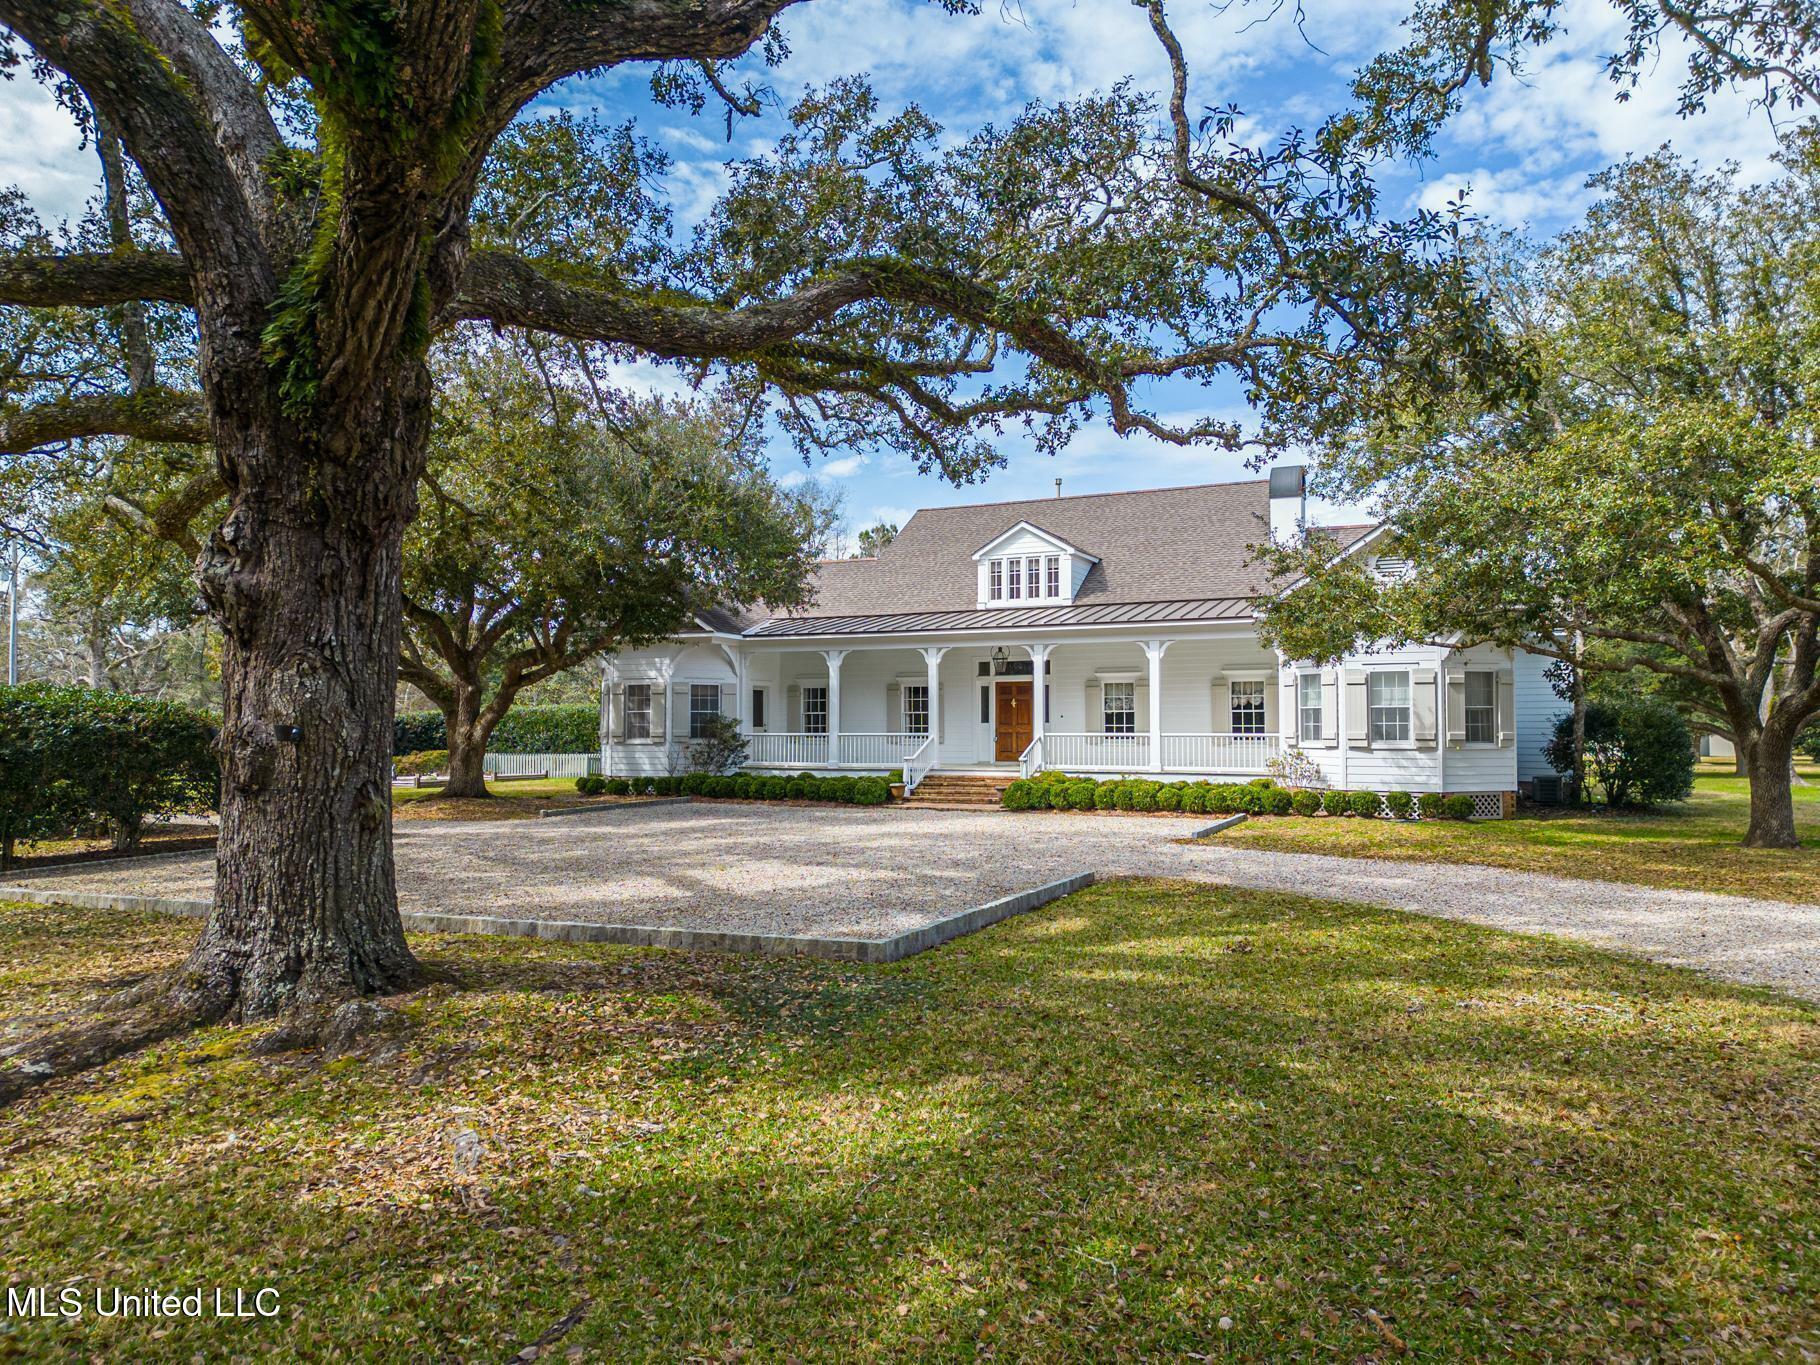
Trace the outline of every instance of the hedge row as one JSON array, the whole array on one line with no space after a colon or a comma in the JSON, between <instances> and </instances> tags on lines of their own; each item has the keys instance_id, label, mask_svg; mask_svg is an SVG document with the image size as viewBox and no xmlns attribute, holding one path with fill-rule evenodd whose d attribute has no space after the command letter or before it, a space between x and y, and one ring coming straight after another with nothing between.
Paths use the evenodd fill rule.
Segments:
<instances>
[{"instance_id":1,"label":"hedge row","mask_svg":"<svg viewBox=\"0 0 1820 1365\"><path fill-rule=\"evenodd\" d=\"M1470 796L1391 792L1288 789L1265 777L1244 784L1176 781L1167 783L1137 777L1100 781L1047 772L1035 778L1015 780L1002 792L1001 805L1010 810L1058 809L1063 810L1179 811L1199 814L1322 815L1379 818L1388 810L1390 818L1408 818L1417 811L1425 819L1467 819L1474 805Z\"/></svg>"},{"instance_id":2,"label":"hedge row","mask_svg":"<svg viewBox=\"0 0 1820 1365\"><path fill-rule=\"evenodd\" d=\"M890 798L889 785L885 778L846 776L820 778L805 772L794 777L692 773L674 777L607 778L596 776L577 779L577 790L585 794L674 796L678 795L751 800L815 800L872 806L885 804Z\"/></svg>"},{"instance_id":3,"label":"hedge row","mask_svg":"<svg viewBox=\"0 0 1820 1365\"><path fill-rule=\"evenodd\" d=\"M599 749L599 717L597 708L589 703L515 706L500 722L486 747L493 753L590 753ZM395 717L393 754L398 755L447 749L446 723L441 711L402 712Z\"/></svg>"},{"instance_id":4,"label":"hedge row","mask_svg":"<svg viewBox=\"0 0 1820 1365\"><path fill-rule=\"evenodd\" d=\"M207 811L216 807L220 772L213 746L216 729L211 717L177 705L87 688L35 684L0 688L0 863L10 858L15 840L47 838L105 829L120 850L136 846L146 819L158 815Z\"/></svg>"}]
</instances>

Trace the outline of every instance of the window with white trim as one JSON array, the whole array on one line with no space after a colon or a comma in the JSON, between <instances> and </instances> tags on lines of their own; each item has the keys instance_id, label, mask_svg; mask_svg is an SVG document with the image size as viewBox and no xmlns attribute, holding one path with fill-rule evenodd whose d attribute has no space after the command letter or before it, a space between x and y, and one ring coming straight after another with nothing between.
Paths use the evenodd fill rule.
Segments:
<instances>
[{"instance_id":1,"label":"window with white trim","mask_svg":"<svg viewBox=\"0 0 1820 1365\"><path fill-rule=\"evenodd\" d=\"M828 730L828 689L824 686L805 686L802 690L803 724L804 732L810 734L826 734Z\"/></svg>"},{"instance_id":2,"label":"window with white trim","mask_svg":"<svg viewBox=\"0 0 1820 1365\"><path fill-rule=\"evenodd\" d=\"M1230 706L1229 711L1231 731L1234 735L1261 735L1265 733L1265 682L1261 680L1234 679L1230 685Z\"/></svg>"},{"instance_id":3,"label":"window with white trim","mask_svg":"<svg viewBox=\"0 0 1820 1365\"><path fill-rule=\"evenodd\" d=\"M1007 562L1008 572L1008 598L1014 600L1020 599L1022 594L1022 559L1012 558Z\"/></svg>"},{"instance_id":4,"label":"window with white trim","mask_svg":"<svg viewBox=\"0 0 1820 1365\"><path fill-rule=\"evenodd\" d=\"M1493 744L1497 742L1496 708L1496 674L1491 671L1467 671L1464 676L1464 729L1466 742Z\"/></svg>"},{"instance_id":5,"label":"window with white trim","mask_svg":"<svg viewBox=\"0 0 1820 1365\"><path fill-rule=\"evenodd\" d=\"M625 713L624 735L629 740L644 740L651 738L652 714L652 686L648 683L628 683L625 688Z\"/></svg>"},{"instance_id":6,"label":"window with white trim","mask_svg":"<svg viewBox=\"0 0 1820 1365\"><path fill-rule=\"evenodd\" d=\"M1042 560L1038 557L1031 557L1026 560L1026 574L1027 596L1031 599L1037 599L1042 593Z\"/></svg>"},{"instance_id":7,"label":"window with white trim","mask_svg":"<svg viewBox=\"0 0 1820 1365\"><path fill-rule=\"evenodd\" d=\"M1060 556L1052 555L1045 558L1045 591L1047 596L1051 598L1057 598L1061 597Z\"/></svg>"},{"instance_id":8,"label":"window with white trim","mask_svg":"<svg viewBox=\"0 0 1820 1365\"><path fill-rule=\"evenodd\" d=\"M1135 735L1135 682L1105 682L1102 691L1102 728L1106 734Z\"/></svg>"},{"instance_id":9,"label":"window with white trim","mask_svg":"<svg viewBox=\"0 0 1820 1365\"><path fill-rule=\"evenodd\" d=\"M1003 600L1004 590L1004 565L1002 560L994 559L989 562L989 600Z\"/></svg>"},{"instance_id":10,"label":"window with white trim","mask_svg":"<svg viewBox=\"0 0 1820 1365\"><path fill-rule=\"evenodd\" d=\"M903 719L905 732L915 735L927 735L929 731L929 695L927 684L918 685L910 684L903 687Z\"/></svg>"},{"instance_id":11,"label":"window with white trim","mask_svg":"<svg viewBox=\"0 0 1820 1365\"><path fill-rule=\"evenodd\" d=\"M752 728L756 730L764 730L766 726L766 711L767 693L764 688L754 688L751 692L750 716Z\"/></svg>"},{"instance_id":12,"label":"window with white trim","mask_svg":"<svg viewBox=\"0 0 1820 1365\"><path fill-rule=\"evenodd\" d=\"M1321 676L1317 673L1301 673L1297 681L1298 709L1298 738L1301 743L1320 743L1323 739L1323 689Z\"/></svg>"},{"instance_id":13,"label":"window with white trim","mask_svg":"<svg viewBox=\"0 0 1820 1365\"><path fill-rule=\"evenodd\" d=\"M1411 682L1409 671L1377 670L1368 674L1368 707L1370 740L1375 743L1397 743L1410 741L1412 735Z\"/></svg>"},{"instance_id":14,"label":"window with white trim","mask_svg":"<svg viewBox=\"0 0 1820 1365\"><path fill-rule=\"evenodd\" d=\"M707 737L721 713L721 690L718 684L692 683L690 689L689 735L693 740Z\"/></svg>"}]
</instances>

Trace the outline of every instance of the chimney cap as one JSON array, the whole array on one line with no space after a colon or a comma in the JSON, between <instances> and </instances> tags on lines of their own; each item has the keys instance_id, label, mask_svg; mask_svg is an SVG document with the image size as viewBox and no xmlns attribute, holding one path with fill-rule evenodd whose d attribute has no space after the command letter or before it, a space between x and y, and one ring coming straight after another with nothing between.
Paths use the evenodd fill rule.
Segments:
<instances>
[{"instance_id":1,"label":"chimney cap","mask_svg":"<svg viewBox=\"0 0 1820 1365\"><path fill-rule=\"evenodd\" d=\"M1269 497L1273 499L1280 498L1300 498L1306 491L1306 466L1297 464L1276 467L1269 471Z\"/></svg>"}]
</instances>

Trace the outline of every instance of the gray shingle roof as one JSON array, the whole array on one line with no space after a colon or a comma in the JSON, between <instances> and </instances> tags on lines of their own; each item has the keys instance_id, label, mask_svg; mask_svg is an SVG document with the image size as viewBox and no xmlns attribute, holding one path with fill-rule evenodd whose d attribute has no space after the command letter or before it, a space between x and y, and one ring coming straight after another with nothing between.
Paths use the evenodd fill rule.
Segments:
<instances>
[{"instance_id":1,"label":"gray shingle roof","mask_svg":"<svg viewBox=\"0 0 1820 1365\"><path fill-rule=\"evenodd\" d=\"M1076 604L1164 602L1252 597L1263 587L1263 574L1247 563L1247 546L1262 541L1268 533L1268 481L1261 480L918 510L875 560L830 561L817 571L815 602L799 616L856 616L973 610L978 605L974 552L1019 522L1027 521L1097 557L1075 598Z\"/></svg>"},{"instance_id":2,"label":"gray shingle roof","mask_svg":"<svg viewBox=\"0 0 1820 1365\"><path fill-rule=\"evenodd\" d=\"M922 633L978 629L1015 630L1023 628L1147 623L1249 620L1252 615L1252 598L1223 598L1168 602L978 609L948 612L899 613L864 616L788 616L771 619L746 632L753 638L886 633Z\"/></svg>"}]
</instances>

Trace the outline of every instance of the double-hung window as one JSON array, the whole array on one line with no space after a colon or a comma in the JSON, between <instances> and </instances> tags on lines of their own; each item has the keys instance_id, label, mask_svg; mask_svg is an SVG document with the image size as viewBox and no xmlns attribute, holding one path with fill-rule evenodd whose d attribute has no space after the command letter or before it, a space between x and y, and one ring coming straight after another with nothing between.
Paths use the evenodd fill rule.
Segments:
<instances>
[{"instance_id":1,"label":"double-hung window","mask_svg":"<svg viewBox=\"0 0 1820 1365\"><path fill-rule=\"evenodd\" d=\"M925 685L906 685L903 690L903 719L905 732L915 735L927 735L929 731L929 688Z\"/></svg>"},{"instance_id":2,"label":"double-hung window","mask_svg":"<svg viewBox=\"0 0 1820 1365\"><path fill-rule=\"evenodd\" d=\"M999 559L994 559L989 562L989 600L1003 600L1005 587L1004 580L1004 562Z\"/></svg>"},{"instance_id":3,"label":"double-hung window","mask_svg":"<svg viewBox=\"0 0 1820 1365\"><path fill-rule=\"evenodd\" d=\"M1135 682L1106 682L1103 687L1103 729L1106 734L1135 735Z\"/></svg>"},{"instance_id":4,"label":"double-hung window","mask_svg":"<svg viewBox=\"0 0 1820 1365\"><path fill-rule=\"evenodd\" d=\"M828 689L824 686L805 686L802 691L803 727L806 734L826 734L828 727Z\"/></svg>"},{"instance_id":5,"label":"double-hung window","mask_svg":"<svg viewBox=\"0 0 1820 1365\"><path fill-rule=\"evenodd\" d=\"M1464 676L1464 728L1466 742L1492 744L1497 743L1496 714L1496 674L1490 671L1469 671Z\"/></svg>"},{"instance_id":6,"label":"double-hung window","mask_svg":"<svg viewBox=\"0 0 1820 1365\"><path fill-rule=\"evenodd\" d=\"M1045 558L1045 595L1052 599L1061 597L1060 562L1060 556L1051 555Z\"/></svg>"},{"instance_id":7,"label":"double-hung window","mask_svg":"<svg viewBox=\"0 0 1820 1365\"><path fill-rule=\"evenodd\" d=\"M1265 731L1265 682L1261 680L1241 680L1233 680L1230 686L1230 715L1231 733L1238 735L1263 735Z\"/></svg>"},{"instance_id":8,"label":"double-hung window","mask_svg":"<svg viewBox=\"0 0 1820 1365\"><path fill-rule=\"evenodd\" d=\"M1022 595L1022 559L1013 558L1008 561L1008 598L1015 600L1020 599Z\"/></svg>"},{"instance_id":9,"label":"double-hung window","mask_svg":"<svg viewBox=\"0 0 1820 1365\"><path fill-rule=\"evenodd\" d=\"M625 710L624 735L629 740L646 740L652 737L652 685L648 683L630 683L625 686L624 698Z\"/></svg>"},{"instance_id":10,"label":"double-hung window","mask_svg":"<svg viewBox=\"0 0 1820 1365\"><path fill-rule=\"evenodd\" d=\"M690 689L689 733L692 739L701 739L710 734L721 713L721 690L718 684L692 683Z\"/></svg>"},{"instance_id":11,"label":"double-hung window","mask_svg":"<svg viewBox=\"0 0 1820 1365\"><path fill-rule=\"evenodd\" d=\"M1410 673L1406 671L1374 671L1368 674L1368 703L1370 740L1375 743L1405 743L1410 741L1412 734Z\"/></svg>"},{"instance_id":12,"label":"double-hung window","mask_svg":"<svg viewBox=\"0 0 1820 1365\"><path fill-rule=\"evenodd\" d=\"M1032 599L1039 598L1042 594L1042 560L1038 557L1030 557L1025 562L1027 590L1027 596Z\"/></svg>"},{"instance_id":13,"label":"double-hung window","mask_svg":"<svg viewBox=\"0 0 1820 1365\"><path fill-rule=\"evenodd\" d=\"M1323 727L1322 680L1318 673L1301 673L1297 681L1298 703L1298 740L1305 744L1322 742L1324 735Z\"/></svg>"}]
</instances>

